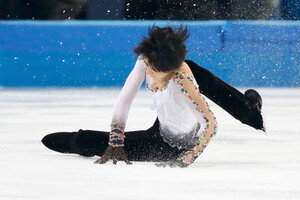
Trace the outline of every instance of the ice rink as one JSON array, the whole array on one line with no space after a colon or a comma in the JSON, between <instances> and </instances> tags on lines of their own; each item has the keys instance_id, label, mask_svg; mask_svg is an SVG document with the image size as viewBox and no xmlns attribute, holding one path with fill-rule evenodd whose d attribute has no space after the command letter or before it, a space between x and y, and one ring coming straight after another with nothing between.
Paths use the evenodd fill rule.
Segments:
<instances>
[{"instance_id":1,"label":"ice rink","mask_svg":"<svg viewBox=\"0 0 300 200\"><path fill-rule=\"evenodd\" d=\"M92 164L98 157L87 158L71 154L61 154L51 151L43 146L40 140L48 133L60 131L74 131L80 129L109 130L113 104L120 90L92 88L85 89L0 89L0 193L0 200L65 199L95 199L99 200L122 199L134 200L177 199L216 199L220 200L229 199L296 200L300 199L300 88L273 89L269 88L256 88L261 94L264 100L263 111L268 135L242 124L210 101L210 105L218 120L219 128L216 136L202 155L188 168L157 168L154 163L142 162L136 162L129 166L120 161L117 166L110 163L103 165ZM127 125L127 130L145 129L152 125L156 116L155 111L150 110L151 101L146 91L140 90L132 106ZM246 89L240 88L242 92Z\"/></svg>"}]
</instances>

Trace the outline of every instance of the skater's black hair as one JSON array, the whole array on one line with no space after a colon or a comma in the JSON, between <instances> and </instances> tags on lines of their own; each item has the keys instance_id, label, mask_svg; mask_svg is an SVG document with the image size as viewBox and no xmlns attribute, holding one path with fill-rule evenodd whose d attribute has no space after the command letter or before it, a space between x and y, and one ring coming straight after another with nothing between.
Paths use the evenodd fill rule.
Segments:
<instances>
[{"instance_id":1,"label":"skater's black hair","mask_svg":"<svg viewBox=\"0 0 300 200\"><path fill-rule=\"evenodd\" d=\"M148 37L143 36L142 40L133 50L134 53L138 55L142 54L144 57L148 58L149 65L153 68L154 71L163 72L167 72L179 68L184 61L187 53L186 47L184 43L189 37L187 26L183 28L181 24L178 28L173 28L169 26L161 28L157 26L153 25L152 27L149 27L148 33Z\"/></svg>"}]
</instances>

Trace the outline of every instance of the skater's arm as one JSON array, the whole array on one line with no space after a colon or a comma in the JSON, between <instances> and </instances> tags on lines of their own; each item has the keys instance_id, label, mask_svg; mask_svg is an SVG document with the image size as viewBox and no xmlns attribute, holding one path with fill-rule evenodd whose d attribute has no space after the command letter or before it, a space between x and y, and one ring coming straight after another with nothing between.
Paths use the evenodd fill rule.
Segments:
<instances>
[{"instance_id":1,"label":"skater's arm","mask_svg":"<svg viewBox=\"0 0 300 200\"><path fill-rule=\"evenodd\" d=\"M179 72L175 78L175 80L181 93L186 96L186 101L197 120L198 120L201 127L193 143L194 147L183 153L180 159L186 164L191 164L197 158L199 154L201 154L204 149L213 135L216 134L217 123L213 113L210 109L207 103L202 95L200 94L198 86L191 72L187 72L183 73Z\"/></svg>"},{"instance_id":2,"label":"skater's arm","mask_svg":"<svg viewBox=\"0 0 300 200\"><path fill-rule=\"evenodd\" d=\"M127 78L125 83L120 93L114 106L114 110L112 120L112 124L122 124L122 126L125 126L130 108L133 100L135 97L145 78L145 69L144 62L142 56L139 56L133 69Z\"/></svg>"},{"instance_id":3,"label":"skater's arm","mask_svg":"<svg viewBox=\"0 0 300 200\"><path fill-rule=\"evenodd\" d=\"M143 82L145 78L145 71L144 62L142 56L139 57L132 71L129 75L114 106L114 110L109 137L108 147L102 156L94 163L101 164L105 164L108 160L113 159L113 163L116 164L118 159L124 160L127 164L131 164L127 157L125 153L124 146L124 139L125 137L124 132L125 126L127 119L129 110L133 100L136 94Z\"/></svg>"}]
</instances>

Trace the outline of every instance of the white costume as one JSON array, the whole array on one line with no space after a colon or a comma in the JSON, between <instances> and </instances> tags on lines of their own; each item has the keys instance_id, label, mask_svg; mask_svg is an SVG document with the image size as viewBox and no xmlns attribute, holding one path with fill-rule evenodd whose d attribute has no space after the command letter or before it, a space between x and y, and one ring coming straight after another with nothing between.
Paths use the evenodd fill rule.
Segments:
<instances>
[{"instance_id":1,"label":"white costume","mask_svg":"<svg viewBox=\"0 0 300 200\"><path fill-rule=\"evenodd\" d=\"M197 83L192 74L188 74L183 72L176 72L173 78L170 79L165 89L155 89L151 88L153 79L150 75L146 74L146 68L144 62L143 57L139 56L133 70L128 77L124 85L115 105L112 123L120 123L125 126L132 101L145 79L146 79L146 87L151 94L153 101L152 109L156 109L160 126L160 133L164 140L166 142L173 147L175 146L179 149L183 148L188 150L187 151L182 158L188 165L202 152L209 140L216 132L216 122L212 112L210 111L206 102L199 92ZM205 138L207 142L200 142L204 141Z\"/></svg>"}]
</instances>

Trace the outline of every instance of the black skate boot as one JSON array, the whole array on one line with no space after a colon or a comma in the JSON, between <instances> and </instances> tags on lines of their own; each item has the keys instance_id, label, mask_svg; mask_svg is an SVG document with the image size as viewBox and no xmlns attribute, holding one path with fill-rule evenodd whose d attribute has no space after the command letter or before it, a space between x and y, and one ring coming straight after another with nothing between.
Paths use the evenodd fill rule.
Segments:
<instances>
[{"instance_id":1,"label":"black skate boot","mask_svg":"<svg viewBox=\"0 0 300 200\"><path fill-rule=\"evenodd\" d=\"M72 153L81 155L87 157L93 157L91 156L102 154L106 147L107 147L108 138L109 137L102 134L99 134L95 131L84 131L80 129L78 132L60 132L54 133L47 135L42 139L42 143L48 148L54 151L56 151L62 153Z\"/></svg>"},{"instance_id":2,"label":"black skate boot","mask_svg":"<svg viewBox=\"0 0 300 200\"><path fill-rule=\"evenodd\" d=\"M258 92L256 90L252 89L247 89L244 94L245 98L249 100L250 101L245 103L249 106L250 110L250 112L257 113L259 113L261 117L263 116L261 114L262 103L263 105L262 99ZM264 131L266 134L266 130L265 125L262 118L261 119L261 120L263 123L261 128L260 129Z\"/></svg>"},{"instance_id":3,"label":"black skate boot","mask_svg":"<svg viewBox=\"0 0 300 200\"><path fill-rule=\"evenodd\" d=\"M251 106L257 108L261 113L262 103L262 99L258 92L256 90L252 89L249 89L245 91L244 95L249 101Z\"/></svg>"}]
</instances>

